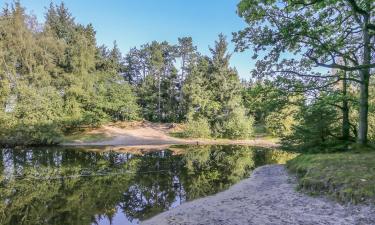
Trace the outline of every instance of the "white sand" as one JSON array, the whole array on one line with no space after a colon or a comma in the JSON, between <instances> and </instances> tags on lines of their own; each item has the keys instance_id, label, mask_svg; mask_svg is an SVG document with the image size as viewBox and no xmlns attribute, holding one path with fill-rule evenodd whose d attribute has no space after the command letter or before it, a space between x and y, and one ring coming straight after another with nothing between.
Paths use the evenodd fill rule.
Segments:
<instances>
[{"instance_id":1,"label":"white sand","mask_svg":"<svg viewBox=\"0 0 375 225\"><path fill-rule=\"evenodd\" d=\"M158 215L141 224L148 225L181 224L208 225L305 225L375 225L375 208L368 206L344 206L321 197L312 197L295 191L296 184L295 179L290 177L282 165L270 165L257 168L249 179L244 180L230 188L229 190L211 196L185 203L171 210Z\"/></svg>"}]
</instances>

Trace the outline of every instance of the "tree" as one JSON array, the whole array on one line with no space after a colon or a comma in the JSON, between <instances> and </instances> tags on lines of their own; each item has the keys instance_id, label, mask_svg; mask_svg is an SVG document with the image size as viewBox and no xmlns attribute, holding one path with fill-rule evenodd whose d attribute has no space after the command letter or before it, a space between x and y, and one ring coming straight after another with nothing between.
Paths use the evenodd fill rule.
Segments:
<instances>
[{"instance_id":1,"label":"tree","mask_svg":"<svg viewBox=\"0 0 375 225\"><path fill-rule=\"evenodd\" d=\"M177 54L180 58L181 63L180 70L180 76L178 80L179 84L178 88L179 94L178 100L179 114L183 114L185 113L185 109L184 98L182 89L186 78L191 72L191 70L195 63L197 58L197 47L193 45L193 41L191 37L181 37L183 38L178 38L177 53Z\"/></svg>"},{"instance_id":2,"label":"tree","mask_svg":"<svg viewBox=\"0 0 375 225\"><path fill-rule=\"evenodd\" d=\"M123 70L122 55L120 49L119 49L116 41L114 41L113 46L113 47L109 53L108 58L109 62L111 66L110 66L113 71L114 74L118 74L122 72Z\"/></svg>"},{"instance_id":3,"label":"tree","mask_svg":"<svg viewBox=\"0 0 375 225\"><path fill-rule=\"evenodd\" d=\"M276 75L293 77L293 79L299 79L311 85L311 81L322 80L329 80L322 85L314 88L321 89L344 79L356 82L360 85L360 113L358 142L365 145L367 141L368 113L368 92L370 69L375 67L371 57L373 50L373 39L375 27L373 20L373 14L374 2L370 0L326 1L297 1L291 0L279 2L275 1L249 0L242 0L238 6L239 15L245 19L249 26L245 29L235 34L234 38L238 50L244 50L249 47L250 42L255 54L255 59L261 51L267 50L268 54L264 59L257 62L259 75ZM349 72L353 70L352 77L341 77L337 74L325 74L314 71L312 67L332 68ZM295 55L294 59L288 59L280 60L280 56L284 56L287 51Z\"/></svg>"},{"instance_id":4,"label":"tree","mask_svg":"<svg viewBox=\"0 0 375 225\"><path fill-rule=\"evenodd\" d=\"M301 109L298 115L300 123L292 127L292 131L288 134L284 136L282 140L283 144L287 146L291 145L293 146L297 145L302 149L314 149L320 151L319 147L329 147L332 143L333 140L337 139L338 134L340 131L337 123L336 122L338 117L337 115L337 111L335 107L326 103L325 101L329 101L329 97L323 95L320 99L313 102L309 104L305 104Z\"/></svg>"},{"instance_id":5,"label":"tree","mask_svg":"<svg viewBox=\"0 0 375 225\"><path fill-rule=\"evenodd\" d=\"M134 85L138 85L143 81L145 77L144 72L146 70L142 60L144 60L140 51L136 48L132 48L126 55L124 58L124 69L123 73L124 79L128 81L130 84Z\"/></svg>"},{"instance_id":6,"label":"tree","mask_svg":"<svg viewBox=\"0 0 375 225\"><path fill-rule=\"evenodd\" d=\"M258 124L264 124L266 119L270 113L274 112L276 113L281 111L284 106L288 104L288 92L284 91L280 88L279 88L277 83L269 80L259 80L245 85L242 91L242 95L243 101L245 106L249 112L254 118Z\"/></svg>"},{"instance_id":7,"label":"tree","mask_svg":"<svg viewBox=\"0 0 375 225\"><path fill-rule=\"evenodd\" d=\"M0 16L0 122L0 145L19 145L54 144L58 143L62 134L80 126L96 126L108 120L129 120L138 118L138 108L132 87L120 77L123 70L122 56L115 42L113 49L109 50L105 47L96 47L95 30L91 24L83 25L75 22L74 18L64 4L56 5L51 4L46 13L46 24L39 24L35 16L26 14L24 9L17 0L13 5L5 7Z\"/></svg>"},{"instance_id":8,"label":"tree","mask_svg":"<svg viewBox=\"0 0 375 225\"><path fill-rule=\"evenodd\" d=\"M227 43L223 35L219 35L219 40L215 42L215 47L210 49L213 58L206 58L204 57L199 59L196 68L193 69L191 75L187 78L185 92L188 99L188 120L196 120L202 117L206 118L209 122L211 130L214 136L223 137L229 137L238 138L247 137L251 134L253 121L251 117L248 116L242 103L240 82L237 73L235 69L229 67L230 54L227 53Z\"/></svg>"}]
</instances>

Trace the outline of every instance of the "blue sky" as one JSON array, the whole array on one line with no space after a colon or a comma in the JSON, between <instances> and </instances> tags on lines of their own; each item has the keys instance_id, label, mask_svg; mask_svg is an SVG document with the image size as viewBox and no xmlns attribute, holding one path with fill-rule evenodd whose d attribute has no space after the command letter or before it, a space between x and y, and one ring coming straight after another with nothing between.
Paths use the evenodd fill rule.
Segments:
<instances>
[{"instance_id":1,"label":"blue sky","mask_svg":"<svg viewBox=\"0 0 375 225\"><path fill-rule=\"evenodd\" d=\"M98 44L104 44L111 47L115 39L124 54L132 47L138 46L154 40L161 41L165 40L171 43L177 43L177 37L191 36L199 51L205 54L209 54L208 46L213 46L218 34L221 32L226 35L229 42L232 40L232 32L237 31L245 27L245 23L236 13L236 6L239 0L64 0L64 2L70 10L77 21L84 24L92 23L97 31L97 36ZM231 65L237 68L241 78L250 79L250 71L253 67L254 63L251 59L251 52L234 53L231 61ZM49 6L51 0L21 0L21 4L26 7L27 12L35 14L41 22L44 20L45 7ZM234 47L233 43L230 43L230 50L233 51ZM0 0L0 2L12 2L9 0ZM57 3L62 2L58 0L52 2Z\"/></svg>"}]
</instances>

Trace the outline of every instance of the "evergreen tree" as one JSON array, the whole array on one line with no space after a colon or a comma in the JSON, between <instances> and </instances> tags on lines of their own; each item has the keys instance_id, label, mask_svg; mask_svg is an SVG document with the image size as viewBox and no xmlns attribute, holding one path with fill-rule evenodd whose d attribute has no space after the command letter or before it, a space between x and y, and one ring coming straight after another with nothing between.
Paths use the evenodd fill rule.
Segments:
<instances>
[{"instance_id":1,"label":"evergreen tree","mask_svg":"<svg viewBox=\"0 0 375 225\"><path fill-rule=\"evenodd\" d=\"M6 6L0 15L0 107L0 143L6 145L14 145L51 144L59 142L62 133L78 126L95 126L105 121L134 119L138 118L138 108L132 87L119 76L121 69L121 54L116 44L112 50L107 52L106 48L97 48L96 43L95 30L91 24L85 26L77 23L63 3L58 6L51 4L46 14L46 23L41 28L34 16L27 15L19 2L15 2L11 7Z\"/></svg>"},{"instance_id":2,"label":"evergreen tree","mask_svg":"<svg viewBox=\"0 0 375 225\"><path fill-rule=\"evenodd\" d=\"M214 136L225 137L241 138L250 136L252 132L253 119L248 116L242 102L240 82L237 73L235 69L230 68L229 64L230 56L227 52L227 43L223 35L219 35L219 40L215 42L215 47L210 49L213 58L201 58L198 63L196 68L192 71L191 77L187 81L187 86L185 92L189 99L189 115L188 120L192 121L203 117L209 121L210 127Z\"/></svg>"}]
</instances>

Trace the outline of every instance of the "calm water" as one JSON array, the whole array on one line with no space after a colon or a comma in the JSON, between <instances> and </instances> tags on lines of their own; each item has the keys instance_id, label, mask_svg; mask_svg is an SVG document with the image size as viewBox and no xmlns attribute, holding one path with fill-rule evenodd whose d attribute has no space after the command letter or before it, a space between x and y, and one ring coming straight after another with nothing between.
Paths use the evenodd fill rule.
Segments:
<instances>
[{"instance_id":1,"label":"calm water","mask_svg":"<svg viewBox=\"0 0 375 225\"><path fill-rule=\"evenodd\" d=\"M252 147L230 146L184 146L143 154L137 151L130 153L92 151L88 149L58 148L28 149L17 150L11 149L1 149L0 156L0 224L25 224L29 225L54 224L84 225L97 224L103 225L108 224L136 224L161 212L177 206L186 201L213 194L223 190L249 175L254 168L265 164L282 163L292 156L287 153L275 150L266 150Z\"/></svg>"}]
</instances>

